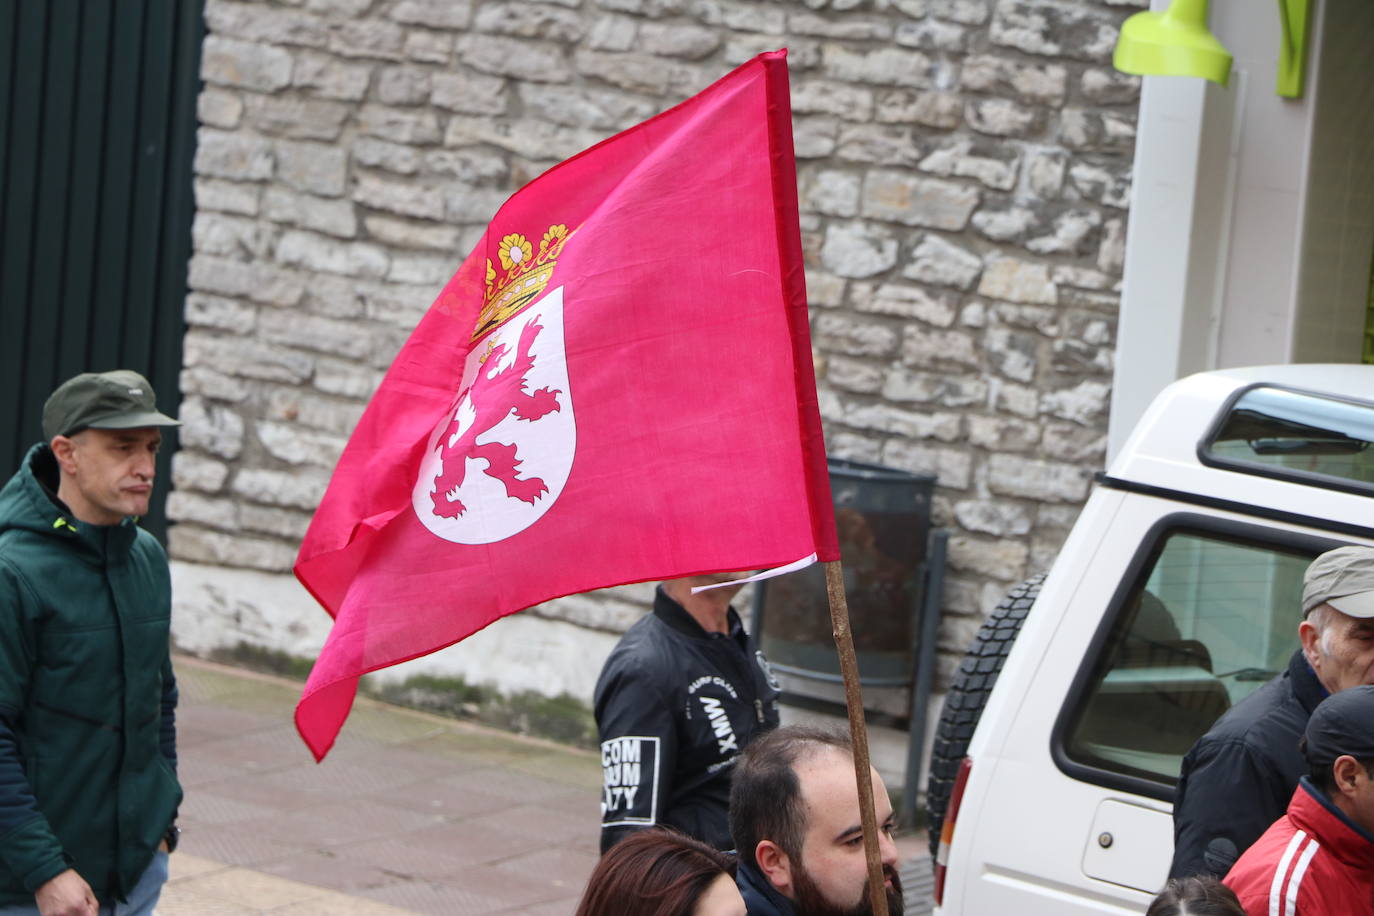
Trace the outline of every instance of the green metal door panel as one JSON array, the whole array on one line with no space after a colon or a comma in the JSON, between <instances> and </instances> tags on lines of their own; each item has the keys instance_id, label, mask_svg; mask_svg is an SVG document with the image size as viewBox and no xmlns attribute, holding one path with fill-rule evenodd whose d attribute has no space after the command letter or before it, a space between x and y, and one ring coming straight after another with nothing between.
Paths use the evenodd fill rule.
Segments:
<instances>
[{"instance_id":1,"label":"green metal door panel","mask_svg":"<svg viewBox=\"0 0 1374 916\"><path fill-rule=\"evenodd\" d=\"M8 144L10 107L13 82L13 67L4 63L14 61L17 12L14 4L0 5L0 175L5 175L8 161ZM3 207L0 207L0 217L3 217ZM4 221L0 218L0 228Z\"/></svg>"},{"instance_id":2,"label":"green metal door panel","mask_svg":"<svg viewBox=\"0 0 1374 916\"><path fill-rule=\"evenodd\" d=\"M62 282L67 272L58 266L65 264L68 181L73 143L73 121L77 36L80 11L73 0L56 0L45 5L48 13L42 50L44 55L42 103L34 129L39 144L34 176L34 211L32 221L32 279L29 285L30 318L26 344L30 360L40 358L42 354L60 355L59 326L64 303Z\"/></svg>"},{"instance_id":3,"label":"green metal door panel","mask_svg":"<svg viewBox=\"0 0 1374 916\"><path fill-rule=\"evenodd\" d=\"M112 24L110 75L107 104L110 117L105 127L100 192L95 211L102 245L94 265L95 287L120 300L125 300L129 253L120 246L104 245L109 238L127 239L134 202L132 174L134 168L136 139L131 129L136 116L139 64L142 55L144 2L134 2L121 7ZM107 302L99 302L93 315L90 360L102 365L123 356L124 329L128 308L112 309Z\"/></svg>"},{"instance_id":4,"label":"green metal door panel","mask_svg":"<svg viewBox=\"0 0 1374 916\"><path fill-rule=\"evenodd\" d=\"M3 139L8 154L0 248L0 315L0 390L19 396L13 424L0 424L0 436L11 435L11 429L32 430L35 416L30 398L23 397L30 305L33 228L41 103L43 47L32 38L46 32L47 9L42 3L10 4L16 35L10 76L12 87ZM5 466L13 468L15 447L6 450Z\"/></svg>"},{"instance_id":5,"label":"green metal door panel","mask_svg":"<svg viewBox=\"0 0 1374 916\"><path fill-rule=\"evenodd\" d=\"M156 322L154 326L153 360L150 370L159 381L159 390L177 391L182 365L182 341L185 331L183 304L187 290L186 269L192 253L191 227L195 210L194 190L191 178L195 152L201 47L204 39L204 27L197 0L196 15L182 14L175 22L175 32L171 38L176 55L167 103L179 118L167 134L167 152L169 173L182 179L163 182L163 211L169 215L162 228L159 250L164 260L155 276L157 284L153 291L154 298L173 310L177 320ZM164 480L170 480L169 465L173 448L164 449Z\"/></svg>"},{"instance_id":6,"label":"green metal door panel","mask_svg":"<svg viewBox=\"0 0 1374 916\"><path fill-rule=\"evenodd\" d=\"M141 205L131 210L128 231L131 238L161 239L167 154L173 53L143 55L140 91L134 101L137 107L133 137L132 195ZM125 282L126 297L129 302L151 301L163 253L160 245L144 245L131 249ZM139 365L151 366L154 328L160 317L149 310L128 310L123 335L124 357ZM150 9L143 22L143 46L171 49L175 29L172 18Z\"/></svg>"},{"instance_id":7,"label":"green metal door panel","mask_svg":"<svg viewBox=\"0 0 1374 916\"><path fill-rule=\"evenodd\" d=\"M92 266L101 246L93 201L97 198L100 189L103 146L102 142L85 142L75 145L71 163L67 263L85 267L66 271L64 320L69 327L90 327L97 297ZM83 17L74 117L77 124L99 124L103 122L106 105L112 3L87 3L80 6ZM90 354L72 349L59 355L57 377L66 378L81 371L90 361Z\"/></svg>"},{"instance_id":8,"label":"green metal door panel","mask_svg":"<svg viewBox=\"0 0 1374 916\"><path fill-rule=\"evenodd\" d=\"M7 476L41 432L41 406L52 387L79 371L128 367L144 373L156 387L163 410L176 410L193 201L191 181L200 49L204 34L202 0L122 0L112 3L83 0L24 0L0 5L0 382L11 404L9 422L0 423L0 476ZM159 495L164 495L174 433L159 463ZM165 526L160 498L145 523L160 534Z\"/></svg>"}]
</instances>

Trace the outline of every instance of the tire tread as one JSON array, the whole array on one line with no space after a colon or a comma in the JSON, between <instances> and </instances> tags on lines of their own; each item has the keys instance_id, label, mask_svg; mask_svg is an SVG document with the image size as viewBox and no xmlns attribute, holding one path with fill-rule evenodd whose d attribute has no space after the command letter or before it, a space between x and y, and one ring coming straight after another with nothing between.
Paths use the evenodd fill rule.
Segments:
<instances>
[{"instance_id":1,"label":"tire tread","mask_svg":"<svg viewBox=\"0 0 1374 916\"><path fill-rule=\"evenodd\" d=\"M956 670L942 708L931 753L927 791L927 809L930 853L935 856L954 781L985 706L1011 648L1038 596L1044 577L1043 573L1028 579L1011 589L984 621Z\"/></svg>"}]
</instances>

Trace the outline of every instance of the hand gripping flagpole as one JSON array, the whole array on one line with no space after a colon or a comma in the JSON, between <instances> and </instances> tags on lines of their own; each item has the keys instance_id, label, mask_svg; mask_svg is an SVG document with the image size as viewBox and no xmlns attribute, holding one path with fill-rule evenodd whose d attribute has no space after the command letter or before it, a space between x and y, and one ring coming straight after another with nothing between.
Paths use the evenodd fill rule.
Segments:
<instances>
[{"instance_id":1,"label":"hand gripping flagpole","mask_svg":"<svg viewBox=\"0 0 1374 916\"><path fill-rule=\"evenodd\" d=\"M887 898L879 848L879 836L874 805L871 769L858 668L850 627L841 562L836 560L824 562L833 633L841 665L859 797L861 822L867 864L869 893L874 916L888 916Z\"/></svg>"}]
</instances>

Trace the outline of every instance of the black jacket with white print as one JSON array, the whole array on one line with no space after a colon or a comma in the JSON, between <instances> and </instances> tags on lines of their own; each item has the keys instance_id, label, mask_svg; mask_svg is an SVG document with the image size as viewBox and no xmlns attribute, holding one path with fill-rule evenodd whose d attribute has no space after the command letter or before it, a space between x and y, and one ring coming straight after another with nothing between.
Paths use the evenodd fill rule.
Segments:
<instances>
[{"instance_id":1,"label":"black jacket with white print","mask_svg":"<svg viewBox=\"0 0 1374 916\"><path fill-rule=\"evenodd\" d=\"M601 851L631 832L655 825L668 825L726 851L732 848L727 818L731 767L747 742L778 724L778 687L754 641L745 632L734 609L729 610L730 634L708 633L659 587L653 609L628 630L606 661L594 693L603 769Z\"/></svg>"}]
</instances>

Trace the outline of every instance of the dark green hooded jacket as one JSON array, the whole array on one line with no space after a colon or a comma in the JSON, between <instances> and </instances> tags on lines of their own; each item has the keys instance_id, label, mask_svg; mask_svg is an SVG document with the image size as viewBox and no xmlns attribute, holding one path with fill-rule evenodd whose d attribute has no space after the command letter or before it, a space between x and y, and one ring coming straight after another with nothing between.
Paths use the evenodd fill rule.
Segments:
<instances>
[{"instance_id":1,"label":"dark green hooded jacket","mask_svg":"<svg viewBox=\"0 0 1374 916\"><path fill-rule=\"evenodd\" d=\"M173 818L182 795L175 773L174 711L177 694L169 657L170 581L166 555L156 539L127 519L118 526L95 526L76 521L56 498L58 468L49 447L40 444L29 451L19 472L0 491L0 905L32 904L35 888L69 867L76 869L103 904L124 898L148 865Z\"/></svg>"}]
</instances>

